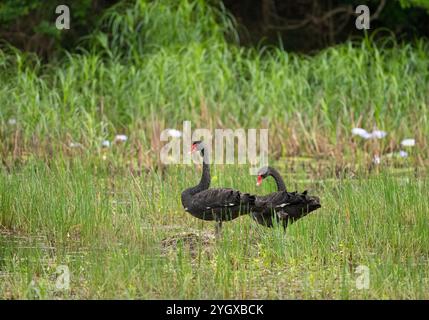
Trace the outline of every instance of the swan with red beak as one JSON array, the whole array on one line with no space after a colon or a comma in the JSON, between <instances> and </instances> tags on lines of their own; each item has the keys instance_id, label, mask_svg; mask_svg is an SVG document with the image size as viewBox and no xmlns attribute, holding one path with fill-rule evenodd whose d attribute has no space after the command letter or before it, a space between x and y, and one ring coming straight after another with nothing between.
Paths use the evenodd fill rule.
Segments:
<instances>
[{"instance_id":1,"label":"swan with red beak","mask_svg":"<svg viewBox=\"0 0 429 320\"><path fill-rule=\"evenodd\" d=\"M260 186L265 178L272 176L276 183L278 191L264 196L256 196L255 207L252 207L252 218L260 224L269 227L274 227L274 220L282 224L285 231L288 225L288 224L297 221L311 212L316 210L321 207L320 200L317 196L309 196L307 190L302 193L294 192L288 192L281 176L277 170L271 167L264 167L259 170L257 178L257 186Z\"/></svg>"},{"instance_id":2,"label":"swan with red beak","mask_svg":"<svg viewBox=\"0 0 429 320\"><path fill-rule=\"evenodd\" d=\"M243 193L237 190L226 188L209 188L211 179L210 174L209 155L205 145L202 141L196 141L192 143L190 152L193 153L199 151L203 159L203 166L202 175L199 183L195 186L187 189L182 192L181 197L182 205L187 212L199 219L217 222L216 227L216 234L219 236L223 221L229 221L235 219L241 215L250 213L251 208L255 203L255 196L247 193Z\"/></svg>"}]
</instances>

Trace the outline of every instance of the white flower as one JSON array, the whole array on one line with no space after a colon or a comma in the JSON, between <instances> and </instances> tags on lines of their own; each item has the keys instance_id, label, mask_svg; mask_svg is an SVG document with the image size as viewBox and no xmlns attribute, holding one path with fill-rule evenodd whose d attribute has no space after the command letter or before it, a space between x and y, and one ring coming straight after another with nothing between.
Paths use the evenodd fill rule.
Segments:
<instances>
[{"instance_id":1,"label":"white flower","mask_svg":"<svg viewBox=\"0 0 429 320\"><path fill-rule=\"evenodd\" d=\"M176 137L180 137L182 136L182 132L178 130L174 129L168 129L167 132L169 136Z\"/></svg>"},{"instance_id":2,"label":"white flower","mask_svg":"<svg viewBox=\"0 0 429 320\"><path fill-rule=\"evenodd\" d=\"M128 137L126 135L120 134L121 135L116 135L114 141L117 142L123 142L127 141Z\"/></svg>"},{"instance_id":3,"label":"white flower","mask_svg":"<svg viewBox=\"0 0 429 320\"><path fill-rule=\"evenodd\" d=\"M376 154L373 158L372 162L377 165L381 163L381 158L377 155Z\"/></svg>"},{"instance_id":4,"label":"white flower","mask_svg":"<svg viewBox=\"0 0 429 320\"><path fill-rule=\"evenodd\" d=\"M361 137L366 134L367 134L367 131L365 129L359 128L353 128L352 130L352 134L355 135L361 136Z\"/></svg>"},{"instance_id":5,"label":"white flower","mask_svg":"<svg viewBox=\"0 0 429 320\"><path fill-rule=\"evenodd\" d=\"M108 148L109 146L110 148L110 141L108 140L103 140L102 143L102 147Z\"/></svg>"},{"instance_id":6,"label":"white flower","mask_svg":"<svg viewBox=\"0 0 429 320\"><path fill-rule=\"evenodd\" d=\"M16 125L17 121L15 118L11 118L8 120L8 124L12 126L12 125Z\"/></svg>"},{"instance_id":7,"label":"white flower","mask_svg":"<svg viewBox=\"0 0 429 320\"><path fill-rule=\"evenodd\" d=\"M402 146L411 147L415 146L415 139L404 139L401 143Z\"/></svg>"},{"instance_id":8,"label":"white flower","mask_svg":"<svg viewBox=\"0 0 429 320\"><path fill-rule=\"evenodd\" d=\"M367 132L365 129L359 128L353 128L352 130L352 134L355 135L360 136L362 138L366 139L370 139L374 136L372 134Z\"/></svg>"},{"instance_id":9,"label":"white flower","mask_svg":"<svg viewBox=\"0 0 429 320\"><path fill-rule=\"evenodd\" d=\"M69 147L72 148L78 148L82 147L82 144L73 142L70 142Z\"/></svg>"},{"instance_id":10,"label":"white flower","mask_svg":"<svg viewBox=\"0 0 429 320\"><path fill-rule=\"evenodd\" d=\"M374 130L372 133L372 137L374 138L381 139L383 138L388 134L384 131L378 130Z\"/></svg>"},{"instance_id":11,"label":"white flower","mask_svg":"<svg viewBox=\"0 0 429 320\"><path fill-rule=\"evenodd\" d=\"M408 153L406 151L400 150L398 154L400 156L398 157L404 158L408 157Z\"/></svg>"},{"instance_id":12,"label":"white flower","mask_svg":"<svg viewBox=\"0 0 429 320\"><path fill-rule=\"evenodd\" d=\"M371 133L366 132L360 136L365 139L369 139L373 138L373 135Z\"/></svg>"}]
</instances>

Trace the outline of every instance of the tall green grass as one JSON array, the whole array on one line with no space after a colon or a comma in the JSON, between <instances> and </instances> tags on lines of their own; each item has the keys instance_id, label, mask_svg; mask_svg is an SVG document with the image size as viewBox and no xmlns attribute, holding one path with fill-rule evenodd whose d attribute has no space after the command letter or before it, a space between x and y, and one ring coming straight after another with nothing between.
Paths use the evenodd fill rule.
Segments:
<instances>
[{"instance_id":1,"label":"tall green grass","mask_svg":"<svg viewBox=\"0 0 429 320\"><path fill-rule=\"evenodd\" d=\"M284 136L290 128L294 129L300 144L307 145L322 144L337 145L342 136L349 137L351 127L358 125L371 129L376 126L389 132L393 142L406 136L417 137L422 148L427 146L428 125L429 53L428 43L422 40L411 44L397 44L393 38L376 44L369 39L358 42L350 42L327 49L312 57L285 52L277 48L252 49L239 47L233 41L227 42L224 37L234 38L234 21L220 11L208 7L201 1L136 1L135 6L108 13L90 39L85 42L91 49L80 54L69 54L59 62L43 65L34 57L9 49L0 50L0 118L2 136L8 134L7 119L15 118L24 137L28 140L33 136L63 141L67 135L91 145L122 130L132 134L158 120L163 127L180 127L183 120L191 120L200 127L260 127L263 119L271 120L270 134ZM146 131L141 135L150 136L152 132ZM320 151L321 147L315 147L313 151Z\"/></svg>"},{"instance_id":2,"label":"tall green grass","mask_svg":"<svg viewBox=\"0 0 429 320\"><path fill-rule=\"evenodd\" d=\"M0 268L2 275L0 286L0 298L287 298L428 298L429 228L427 194L429 186L427 179L416 180L411 177L396 178L386 173L366 179L323 181L312 192L321 196L322 208L289 227L285 236L281 228L270 229L255 225L247 215L225 224L222 237L218 241L211 239L208 243L201 240L214 232L214 223L199 221L183 211L180 205L180 191L198 180L198 171L191 168L170 168L162 180L156 174L140 178L130 176L97 174L83 166L50 168L38 164L22 171L0 176L0 223L10 231L8 236L2 235ZM228 168L213 173L217 178L214 186L231 186L262 195L276 188L269 180L263 190L256 190L253 177L246 175L246 168ZM67 265L71 272L71 285L69 291L57 291L54 286L56 278L55 271L58 265ZM164 250L161 240L178 238L181 233L198 232L203 235L190 249L185 240ZM361 264L370 269L370 285L368 290L359 290L356 286L356 269ZM308 184L298 182L299 189L307 188ZM34 288L40 290L35 296Z\"/></svg>"},{"instance_id":3,"label":"tall green grass","mask_svg":"<svg viewBox=\"0 0 429 320\"><path fill-rule=\"evenodd\" d=\"M303 119L304 126L310 126L312 118L316 116L320 126L326 126L334 132L339 121L346 131L361 117L364 124L377 124L391 130L398 129L408 133L418 129L426 131L427 96L429 79L428 68L428 45L422 42L417 47L401 46L385 49L374 46L348 44L328 49L311 58L289 54L277 49L264 54L249 50L213 45L209 47L197 42L179 50L160 49L157 53L147 55L129 64L112 61L104 61L97 55L71 55L60 65L50 68L32 64L21 53L14 57L4 55L1 86L2 121L16 116L26 128L43 134L68 130L72 133L86 133L103 119L115 126L130 126L135 119L150 120L154 113L161 118L168 116L170 126L187 119L201 122L200 116L202 104L207 107L210 115L214 114L227 123L233 118L243 125L259 125L262 117L288 119L299 113ZM101 103L104 113L100 114Z\"/></svg>"}]
</instances>

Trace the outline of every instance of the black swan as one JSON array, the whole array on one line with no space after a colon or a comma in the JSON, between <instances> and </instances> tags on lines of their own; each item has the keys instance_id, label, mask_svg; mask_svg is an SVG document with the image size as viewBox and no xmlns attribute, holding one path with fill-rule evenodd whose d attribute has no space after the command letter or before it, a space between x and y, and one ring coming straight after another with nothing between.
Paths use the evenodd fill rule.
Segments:
<instances>
[{"instance_id":1,"label":"black swan","mask_svg":"<svg viewBox=\"0 0 429 320\"><path fill-rule=\"evenodd\" d=\"M292 223L305 216L309 213L321 207L319 198L315 196L309 196L305 190L303 193L293 192L287 192L286 187L282 178L278 171L271 167L264 167L258 171L257 185L259 186L266 177L271 176L275 179L278 191L265 196L256 196L255 206L252 207L252 218L260 224L269 227L273 227L273 215L279 224L281 222L285 231L289 222Z\"/></svg>"},{"instance_id":2,"label":"black swan","mask_svg":"<svg viewBox=\"0 0 429 320\"><path fill-rule=\"evenodd\" d=\"M216 235L219 235L223 221L233 220L241 215L250 213L250 208L255 204L255 196L235 190L227 188L223 188L209 189L210 183L210 173L209 156L207 150L205 153L205 145L202 141L197 141L192 144L191 154L199 150L203 158L203 167L201 180L198 185L187 189L182 192L181 197L182 204L185 210L195 217L203 220L216 221Z\"/></svg>"}]
</instances>

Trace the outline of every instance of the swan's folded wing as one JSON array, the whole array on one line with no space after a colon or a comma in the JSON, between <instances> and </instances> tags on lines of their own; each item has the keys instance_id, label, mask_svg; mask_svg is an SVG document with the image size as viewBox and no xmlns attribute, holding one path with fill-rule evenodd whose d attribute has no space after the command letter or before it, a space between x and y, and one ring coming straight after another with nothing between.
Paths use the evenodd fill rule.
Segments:
<instances>
[{"instance_id":1,"label":"swan's folded wing","mask_svg":"<svg viewBox=\"0 0 429 320\"><path fill-rule=\"evenodd\" d=\"M264 196L258 196L256 199L256 207L273 208L284 206L288 204L290 199L287 192L282 191L280 192L274 192L268 195Z\"/></svg>"},{"instance_id":2,"label":"swan's folded wing","mask_svg":"<svg viewBox=\"0 0 429 320\"><path fill-rule=\"evenodd\" d=\"M231 207L238 206L246 202L249 195L243 194L239 191L231 189L208 189L194 195L192 200L194 207L199 207L205 210L226 207Z\"/></svg>"},{"instance_id":3,"label":"swan's folded wing","mask_svg":"<svg viewBox=\"0 0 429 320\"><path fill-rule=\"evenodd\" d=\"M255 207L258 208L268 208L276 210L292 205L297 204L302 202L302 198L299 193L294 192L292 193L284 191L274 192L268 195L264 196L259 196L256 198Z\"/></svg>"}]
</instances>

